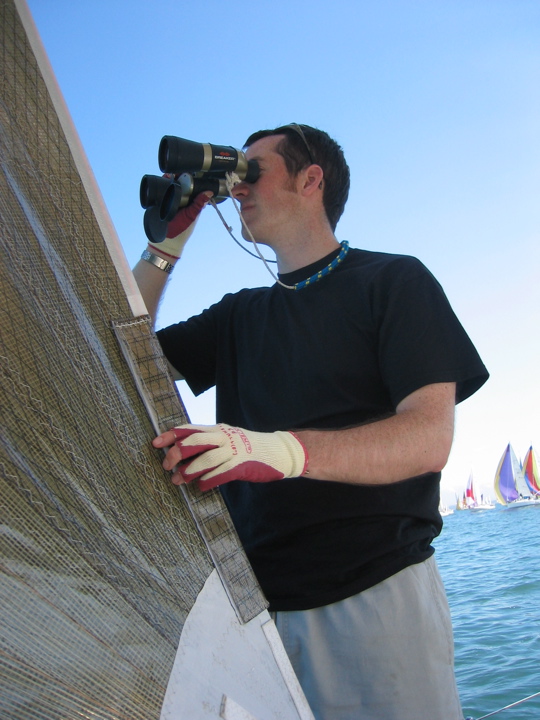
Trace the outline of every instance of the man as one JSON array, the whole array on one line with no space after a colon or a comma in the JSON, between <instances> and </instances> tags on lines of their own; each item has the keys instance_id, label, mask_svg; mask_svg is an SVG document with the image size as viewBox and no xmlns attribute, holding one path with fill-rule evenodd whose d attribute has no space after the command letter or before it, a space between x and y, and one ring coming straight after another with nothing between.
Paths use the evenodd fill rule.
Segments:
<instances>
[{"instance_id":1,"label":"man","mask_svg":"<svg viewBox=\"0 0 540 720\"><path fill-rule=\"evenodd\" d=\"M188 426L168 431L153 441L156 448L169 448L164 464L175 483L197 481L203 489L219 485L260 584L267 596L280 634L316 718L327 720L462 720L453 669L453 643L448 607L430 544L443 525L438 510L440 473L447 460L453 439L454 405L474 393L489 375L433 276L415 258L350 249L333 234L349 193L349 172L340 147L325 133L305 125L289 125L249 137L246 156L259 162L260 176L254 184L242 182L232 190L254 239L275 251L280 281L270 288L247 289L227 297L198 316L157 333L177 377L184 377L196 394L216 384L218 427ZM157 265L174 264L192 229L191 222L207 199L199 196L193 208L181 212L171 224L165 245L152 245L134 270L151 314L155 314L168 275Z\"/></svg>"}]
</instances>

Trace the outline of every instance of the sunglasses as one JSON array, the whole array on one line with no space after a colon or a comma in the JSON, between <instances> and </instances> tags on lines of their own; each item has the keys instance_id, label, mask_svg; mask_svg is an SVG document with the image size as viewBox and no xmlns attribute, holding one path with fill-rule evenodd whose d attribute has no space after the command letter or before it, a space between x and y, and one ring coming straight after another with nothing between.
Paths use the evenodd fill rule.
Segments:
<instances>
[{"instance_id":1,"label":"sunglasses","mask_svg":"<svg viewBox=\"0 0 540 720\"><path fill-rule=\"evenodd\" d=\"M291 123L278 129L280 130L291 130L297 134L302 140L308 155L311 164L316 164L311 150L301 126L295 123Z\"/></svg>"}]
</instances>

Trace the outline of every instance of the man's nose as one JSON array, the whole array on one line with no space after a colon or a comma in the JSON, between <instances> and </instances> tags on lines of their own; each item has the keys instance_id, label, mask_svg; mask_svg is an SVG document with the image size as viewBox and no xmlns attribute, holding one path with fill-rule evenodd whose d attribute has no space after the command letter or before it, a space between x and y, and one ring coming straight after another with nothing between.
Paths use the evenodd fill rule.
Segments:
<instances>
[{"instance_id":1,"label":"man's nose","mask_svg":"<svg viewBox=\"0 0 540 720\"><path fill-rule=\"evenodd\" d=\"M232 188L232 196L236 199L242 199L246 197L249 192L249 184L244 181L241 181Z\"/></svg>"}]
</instances>

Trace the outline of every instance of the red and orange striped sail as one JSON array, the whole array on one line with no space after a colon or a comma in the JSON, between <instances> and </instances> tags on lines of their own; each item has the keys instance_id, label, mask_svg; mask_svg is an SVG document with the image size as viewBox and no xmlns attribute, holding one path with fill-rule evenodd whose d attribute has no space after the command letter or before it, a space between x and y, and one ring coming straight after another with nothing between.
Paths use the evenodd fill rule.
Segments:
<instances>
[{"instance_id":1,"label":"red and orange striped sail","mask_svg":"<svg viewBox=\"0 0 540 720\"><path fill-rule=\"evenodd\" d=\"M527 483L533 493L540 495L540 478L535 454L532 445L527 452L523 464L523 470L525 477Z\"/></svg>"}]
</instances>

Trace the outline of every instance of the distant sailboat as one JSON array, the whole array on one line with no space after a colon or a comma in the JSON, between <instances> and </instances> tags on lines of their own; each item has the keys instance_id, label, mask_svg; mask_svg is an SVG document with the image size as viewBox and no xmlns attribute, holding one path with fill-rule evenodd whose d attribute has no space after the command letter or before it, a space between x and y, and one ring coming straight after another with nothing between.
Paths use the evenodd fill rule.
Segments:
<instances>
[{"instance_id":1,"label":"distant sailboat","mask_svg":"<svg viewBox=\"0 0 540 720\"><path fill-rule=\"evenodd\" d=\"M523 465L523 471L526 483L534 495L539 496L540 494L540 478L535 453L531 445L527 453Z\"/></svg>"},{"instance_id":2,"label":"distant sailboat","mask_svg":"<svg viewBox=\"0 0 540 720\"><path fill-rule=\"evenodd\" d=\"M499 463L495 477L495 491L500 502L508 509L522 507L533 506L537 505L534 499L531 489L527 483L523 470L510 444L508 444Z\"/></svg>"},{"instance_id":3,"label":"distant sailboat","mask_svg":"<svg viewBox=\"0 0 540 720\"><path fill-rule=\"evenodd\" d=\"M471 471L467 485L465 495L466 503L466 507L469 509L476 504L476 500L474 495L473 482L473 476Z\"/></svg>"},{"instance_id":4,"label":"distant sailboat","mask_svg":"<svg viewBox=\"0 0 540 720\"><path fill-rule=\"evenodd\" d=\"M454 512L453 510L443 503L441 502L439 505L439 512L442 518L453 514Z\"/></svg>"},{"instance_id":5,"label":"distant sailboat","mask_svg":"<svg viewBox=\"0 0 540 720\"><path fill-rule=\"evenodd\" d=\"M474 487L473 475L471 471L468 482L465 495L467 508L472 511L476 511L494 509L495 505L488 499L484 498L483 493L480 497L480 501L478 501L475 495Z\"/></svg>"}]
</instances>

